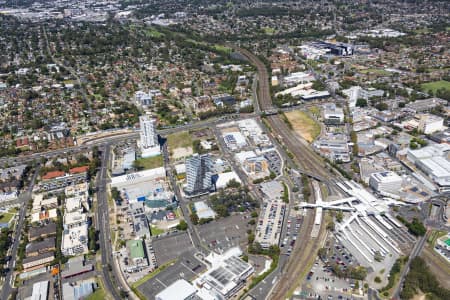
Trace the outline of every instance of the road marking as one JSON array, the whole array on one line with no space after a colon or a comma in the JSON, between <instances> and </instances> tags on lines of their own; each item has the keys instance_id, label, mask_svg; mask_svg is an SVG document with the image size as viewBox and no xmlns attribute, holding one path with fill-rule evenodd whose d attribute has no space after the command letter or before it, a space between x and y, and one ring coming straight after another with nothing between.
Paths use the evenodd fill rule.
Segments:
<instances>
[{"instance_id":1,"label":"road marking","mask_svg":"<svg viewBox=\"0 0 450 300\"><path fill-rule=\"evenodd\" d=\"M181 262L182 265L191 272L196 275L197 275L199 274L195 272L190 268L183 262Z\"/></svg>"}]
</instances>

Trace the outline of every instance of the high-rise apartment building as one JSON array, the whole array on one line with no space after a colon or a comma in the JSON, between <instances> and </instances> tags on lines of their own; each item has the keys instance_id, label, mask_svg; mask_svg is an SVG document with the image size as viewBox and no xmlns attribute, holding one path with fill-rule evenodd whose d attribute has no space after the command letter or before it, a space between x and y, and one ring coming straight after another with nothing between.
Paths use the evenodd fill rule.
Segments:
<instances>
[{"instance_id":1,"label":"high-rise apartment building","mask_svg":"<svg viewBox=\"0 0 450 300\"><path fill-rule=\"evenodd\" d=\"M195 195L207 192L211 190L212 186L212 162L211 157L207 154L200 155L196 154L186 160L186 172L187 184L185 189L186 195Z\"/></svg>"},{"instance_id":2,"label":"high-rise apartment building","mask_svg":"<svg viewBox=\"0 0 450 300\"><path fill-rule=\"evenodd\" d=\"M148 117L148 116L144 115L139 117L140 123L140 144L142 152L142 157L149 157L158 155L161 153L160 148L158 141L158 137L156 133L155 126L155 120Z\"/></svg>"}]
</instances>

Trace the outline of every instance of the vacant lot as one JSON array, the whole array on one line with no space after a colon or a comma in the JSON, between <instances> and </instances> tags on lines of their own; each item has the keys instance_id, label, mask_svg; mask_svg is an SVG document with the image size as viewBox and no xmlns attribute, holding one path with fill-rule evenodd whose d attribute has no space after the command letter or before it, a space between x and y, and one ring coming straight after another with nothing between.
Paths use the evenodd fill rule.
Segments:
<instances>
[{"instance_id":1,"label":"vacant lot","mask_svg":"<svg viewBox=\"0 0 450 300\"><path fill-rule=\"evenodd\" d=\"M156 168L164 166L163 165L163 158L162 154L157 156L145 158L141 158L135 161L135 167L140 170L144 170Z\"/></svg>"},{"instance_id":2,"label":"vacant lot","mask_svg":"<svg viewBox=\"0 0 450 300\"><path fill-rule=\"evenodd\" d=\"M169 149L170 150L172 151L178 148L187 148L192 147L192 139L188 131L181 131L183 132L179 132L171 134L167 136L167 141Z\"/></svg>"},{"instance_id":3,"label":"vacant lot","mask_svg":"<svg viewBox=\"0 0 450 300\"><path fill-rule=\"evenodd\" d=\"M450 83L449 81L441 80L442 81L438 81L426 83L422 84L421 87L424 92L427 92L431 90L434 93L436 93L436 91L443 88L449 90L450 90Z\"/></svg>"},{"instance_id":4,"label":"vacant lot","mask_svg":"<svg viewBox=\"0 0 450 300\"><path fill-rule=\"evenodd\" d=\"M320 134L321 129L319 124L306 113L298 110L299 111L293 111L285 113L287 118L291 124L294 131L307 141L310 143Z\"/></svg>"}]
</instances>

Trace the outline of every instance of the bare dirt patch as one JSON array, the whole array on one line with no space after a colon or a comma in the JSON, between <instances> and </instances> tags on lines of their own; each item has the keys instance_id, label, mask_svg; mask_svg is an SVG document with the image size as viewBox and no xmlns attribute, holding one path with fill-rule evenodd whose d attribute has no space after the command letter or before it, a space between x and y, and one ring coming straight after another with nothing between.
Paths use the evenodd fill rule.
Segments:
<instances>
[{"instance_id":1,"label":"bare dirt patch","mask_svg":"<svg viewBox=\"0 0 450 300\"><path fill-rule=\"evenodd\" d=\"M295 111L286 112L285 114L289 122L292 126L292 129L304 139L310 143L317 137L320 133L321 128L317 121L311 117L305 112L299 110Z\"/></svg>"}]
</instances>

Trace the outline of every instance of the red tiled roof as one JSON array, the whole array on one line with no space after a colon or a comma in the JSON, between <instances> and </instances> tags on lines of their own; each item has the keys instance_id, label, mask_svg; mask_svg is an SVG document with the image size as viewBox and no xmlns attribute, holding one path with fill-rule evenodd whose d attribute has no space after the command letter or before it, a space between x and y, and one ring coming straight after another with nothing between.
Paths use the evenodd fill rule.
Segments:
<instances>
[{"instance_id":1,"label":"red tiled roof","mask_svg":"<svg viewBox=\"0 0 450 300\"><path fill-rule=\"evenodd\" d=\"M42 176L42 179L45 180L53 179L59 177L64 176L65 174L65 172L61 171L52 171L50 172L49 172Z\"/></svg>"},{"instance_id":2,"label":"red tiled roof","mask_svg":"<svg viewBox=\"0 0 450 300\"><path fill-rule=\"evenodd\" d=\"M80 167L76 167L69 170L70 175L71 174L74 174L86 172L89 170L89 166L82 166Z\"/></svg>"},{"instance_id":3,"label":"red tiled roof","mask_svg":"<svg viewBox=\"0 0 450 300\"><path fill-rule=\"evenodd\" d=\"M16 147L18 147L27 146L29 143L28 137L23 137L25 138L21 138L16 141Z\"/></svg>"}]
</instances>

